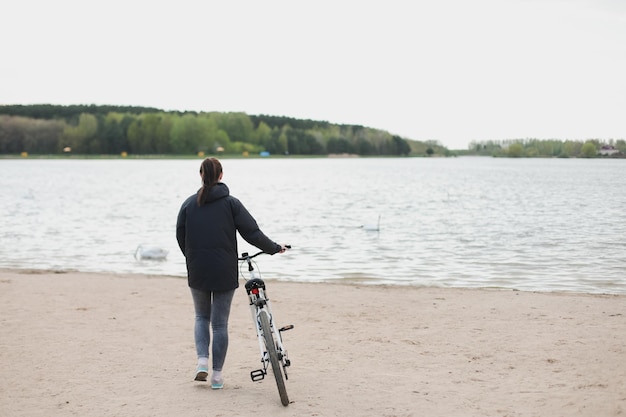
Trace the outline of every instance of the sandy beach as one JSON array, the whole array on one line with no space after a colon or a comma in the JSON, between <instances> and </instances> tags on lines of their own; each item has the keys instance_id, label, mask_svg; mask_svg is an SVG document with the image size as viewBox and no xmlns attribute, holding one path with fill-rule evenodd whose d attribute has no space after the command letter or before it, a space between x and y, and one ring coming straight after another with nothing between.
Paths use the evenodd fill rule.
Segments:
<instances>
[{"instance_id":1,"label":"sandy beach","mask_svg":"<svg viewBox=\"0 0 626 417\"><path fill-rule=\"evenodd\" d=\"M30 416L152 416L551 416L620 416L626 414L626 296L518 292L509 290L477 290L308 283L267 282L278 325L292 324L296 327L283 336L292 361L287 388L292 404L282 407L272 378L252 383L248 372L259 367L259 352L243 286L237 291L231 314L229 351L224 371L225 389L213 392L207 384L193 381L196 361L193 340L193 308L186 280L174 277L0 270L0 413L1 417Z\"/></svg>"}]
</instances>

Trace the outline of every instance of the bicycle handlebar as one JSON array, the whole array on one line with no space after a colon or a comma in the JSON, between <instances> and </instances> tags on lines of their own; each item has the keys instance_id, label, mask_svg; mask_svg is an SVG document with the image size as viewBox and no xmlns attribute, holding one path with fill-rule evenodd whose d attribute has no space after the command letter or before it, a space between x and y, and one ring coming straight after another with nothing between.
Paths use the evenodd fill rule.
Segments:
<instances>
[{"instance_id":1,"label":"bicycle handlebar","mask_svg":"<svg viewBox=\"0 0 626 417\"><path fill-rule=\"evenodd\" d=\"M240 261L244 261L249 260L258 256L262 254L266 254L268 252L260 251L252 255L250 255L246 252L242 253L242 256L237 259ZM291 249L291 245L285 245L286 250L287 249Z\"/></svg>"}]
</instances>

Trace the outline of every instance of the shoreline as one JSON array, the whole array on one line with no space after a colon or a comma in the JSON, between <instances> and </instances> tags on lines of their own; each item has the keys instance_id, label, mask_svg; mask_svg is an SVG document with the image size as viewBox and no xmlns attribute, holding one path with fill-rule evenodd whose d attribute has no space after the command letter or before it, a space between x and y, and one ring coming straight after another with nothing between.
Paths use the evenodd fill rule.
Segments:
<instances>
[{"instance_id":1,"label":"shoreline","mask_svg":"<svg viewBox=\"0 0 626 417\"><path fill-rule=\"evenodd\" d=\"M381 282L380 280L364 278L341 278L325 280L291 280L276 278L263 278L264 281L282 283L332 285L362 286L369 287L411 288L416 289L453 290L498 291L506 291L541 294L548 294L605 296L626 297L626 293L616 292L589 292L573 290L553 290L525 289L491 286L474 286L470 287L456 286L446 286L424 285L407 281ZM88 271L69 269L49 269L0 267L0 276L4 273L11 273L29 275L37 275L48 274L52 275L79 274L110 276L129 276L159 278L172 278L186 281L187 277L182 275L161 274L126 272ZM242 286L243 278L239 277L240 287Z\"/></svg>"},{"instance_id":2,"label":"shoreline","mask_svg":"<svg viewBox=\"0 0 626 417\"><path fill-rule=\"evenodd\" d=\"M231 311L229 350L224 370L226 388L213 392L207 384L194 382L193 306L186 281L180 277L127 274L24 272L4 269L0 271L0 356L3 365L0 383L0 408L6 416L101 415L168 417L172 415L200 416L213 415L248 416L257 414L260 406L267 415L300 416L495 416L619 416L626 411L626 296L451 288L383 286L292 282L268 280L268 291L278 325L292 324L296 327L283 335L292 363L286 385L292 404L283 408L271 377L252 383L248 372L258 368L258 347L243 287L237 290Z\"/></svg>"}]
</instances>

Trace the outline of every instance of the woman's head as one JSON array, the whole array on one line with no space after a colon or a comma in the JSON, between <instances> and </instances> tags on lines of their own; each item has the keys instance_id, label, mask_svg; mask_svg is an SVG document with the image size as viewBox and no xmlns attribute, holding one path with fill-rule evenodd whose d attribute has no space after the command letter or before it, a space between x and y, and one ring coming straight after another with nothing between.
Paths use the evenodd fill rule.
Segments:
<instances>
[{"instance_id":1,"label":"woman's head","mask_svg":"<svg viewBox=\"0 0 626 417\"><path fill-rule=\"evenodd\" d=\"M218 159L210 157L203 160L200 167L200 177L201 175L203 185L198 194L198 200L197 198L198 205L203 205L206 201L209 189L219 182L222 177L222 166Z\"/></svg>"},{"instance_id":2,"label":"woman's head","mask_svg":"<svg viewBox=\"0 0 626 417\"><path fill-rule=\"evenodd\" d=\"M202 178L203 184L210 187L220 181L222 174L222 168L221 164L217 158L205 158L201 164L200 170L200 174Z\"/></svg>"}]
</instances>

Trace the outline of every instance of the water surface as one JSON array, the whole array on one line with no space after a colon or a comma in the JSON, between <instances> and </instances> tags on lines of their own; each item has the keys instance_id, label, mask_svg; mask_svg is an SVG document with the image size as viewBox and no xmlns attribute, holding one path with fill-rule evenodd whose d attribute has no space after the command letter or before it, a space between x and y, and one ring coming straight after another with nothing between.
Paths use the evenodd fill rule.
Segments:
<instances>
[{"instance_id":1,"label":"water surface","mask_svg":"<svg viewBox=\"0 0 626 417\"><path fill-rule=\"evenodd\" d=\"M291 253L262 258L259 264L266 277L306 281L346 280L373 283L458 287L491 287L547 291L578 291L596 293L626 293L626 193L626 160L447 158L387 158L325 159L281 159L223 160L225 183L253 214L264 231L277 242L293 244ZM0 160L0 214L4 223L0 232L0 267L158 274L185 276L184 260L175 241L176 216L183 200L199 188L199 160ZM170 251L167 260L160 262L136 260L133 255L138 244L157 245ZM377 222L380 216L380 231L370 231L362 226ZM255 250L241 240L240 251Z\"/></svg>"}]
</instances>

